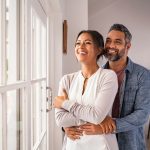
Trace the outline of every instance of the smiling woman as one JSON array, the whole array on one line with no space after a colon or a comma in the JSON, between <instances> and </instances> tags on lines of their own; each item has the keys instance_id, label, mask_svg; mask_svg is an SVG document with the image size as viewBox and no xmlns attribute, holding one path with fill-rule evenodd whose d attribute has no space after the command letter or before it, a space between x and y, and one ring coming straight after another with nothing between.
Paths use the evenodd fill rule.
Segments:
<instances>
[{"instance_id":1,"label":"smiling woman","mask_svg":"<svg viewBox=\"0 0 150 150\"><path fill-rule=\"evenodd\" d=\"M104 43L102 35L96 31L90 30L84 30L79 33L76 40L75 49L75 54L78 61L81 65L81 70L77 72L65 75L60 82L58 96L56 96L54 102L54 106L56 109L56 113L55 113L57 125L64 128L69 127L72 131L72 128L81 129L85 124L87 127L87 123L96 124L101 123L106 116L110 113L113 102L117 91L118 85L117 78L116 74L112 71L107 69L103 69L99 67L97 63L98 59L102 56L103 52ZM67 132L65 137L66 141L63 144L63 148L66 150L99 150L99 149L103 150L107 150L109 149L114 150L118 150L118 146L115 134L107 135L88 135L85 130L81 130L81 134L74 138L74 140L67 137ZM114 128L111 129L114 130ZM82 136L82 138L79 137Z\"/></svg>"}]
</instances>

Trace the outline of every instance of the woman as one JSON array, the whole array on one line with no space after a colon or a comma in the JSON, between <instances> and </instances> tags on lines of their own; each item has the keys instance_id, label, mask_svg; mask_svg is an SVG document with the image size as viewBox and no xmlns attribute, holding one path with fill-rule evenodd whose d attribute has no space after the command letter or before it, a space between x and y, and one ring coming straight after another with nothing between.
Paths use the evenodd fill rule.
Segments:
<instances>
[{"instance_id":1,"label":"woman","mask_svg":"<svg viewBox=\"0 0 150 150\"><path fill-rule=\"evenodd\" d=\"M57 125L61 127L79 126L89 122L89 123L100 124L107 115L110 114L112 105L118 88L117 79L116 75L112 70L103 69L99 66L97 62L99 58L103 55L103 51L104 43L102 35L96 31L86 30L87 31L82 31L78 34L77 39L75 45L75 54L77 59L81 65L81 70L77 72L70 74L66 75L61 79L59 87L59 96L56 97L54 101L54 107L57 108L55 113L56 121ZM66 150L117 150L118 148L117 142L115 134L88 135L87 135L86 136L83 132L83 136L79 137L81 138L74 141L66 137L63 147Z\"/></svg>"}]
</instances>

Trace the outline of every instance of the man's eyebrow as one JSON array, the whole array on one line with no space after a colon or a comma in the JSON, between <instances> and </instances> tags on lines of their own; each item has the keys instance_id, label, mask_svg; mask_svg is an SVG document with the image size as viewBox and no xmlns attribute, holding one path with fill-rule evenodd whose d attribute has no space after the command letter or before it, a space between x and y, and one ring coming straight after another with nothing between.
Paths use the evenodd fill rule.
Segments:
<instances>
[{"instance_id":1,"label":"man's eyebrow","mask_svg":"<svg viewBox=\"0 0 150 150\"><path fill-rule=\"evenodd\" d=\"M108 36L106 39L110 39Z\"/></svg>"},{"instance_id":2,"label":"man's eyebrow","mask_svg":"<svg viewBox=\"0 0 150 150\"><path fill-rule=\"evenodd\" d=\"M114 39L117 41L123 41L120 39Z\"/></svg>"},{"instance_id":3,"label":"man's eyebrow","mask_svg":"<svg viewBox=\"0 0 150 150\"><path fill-rule=\"evenodd\" d=\"M115 39L115 41L123 41L120 39ZM112 38L107 37L106 40L110 40Z\"/></svg>"}]
</instances>

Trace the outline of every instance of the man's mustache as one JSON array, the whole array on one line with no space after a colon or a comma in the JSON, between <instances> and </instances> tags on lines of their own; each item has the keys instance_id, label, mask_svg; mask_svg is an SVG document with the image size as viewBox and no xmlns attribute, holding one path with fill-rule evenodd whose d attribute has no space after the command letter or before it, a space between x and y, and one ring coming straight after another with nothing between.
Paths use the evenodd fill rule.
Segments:
<instances>
[{"instance_id":1,"label":"man's mustache","mask_svg":"<svg viewBox=\"0 0 150 150\"><path fill-rule=\"evenodd\" d=\"M112 48L105 48L104 51L105 54L112 52L118 53L120 51L118 49Z\"/></svg>"}]
</instances>

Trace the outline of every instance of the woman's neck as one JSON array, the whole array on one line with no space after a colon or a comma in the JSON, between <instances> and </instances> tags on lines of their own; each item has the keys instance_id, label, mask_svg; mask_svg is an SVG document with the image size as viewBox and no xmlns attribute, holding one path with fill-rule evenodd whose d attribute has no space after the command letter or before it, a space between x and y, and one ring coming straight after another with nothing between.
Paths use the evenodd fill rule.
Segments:
<instances>
[{"instance_id":1,"label":"woman's neck","mask_svg":"<svg viewBox=\"0 0 150 150\"><path fill-rule=\"evenodd\" d=\"M98 64L95 65L90 65L92 66L87 65L83 65L81 71L82 69L82 75L85 76L83 77L87 79L91 77L93 73L94 74L99 68Z\"/></svg>"}]
</instances>

